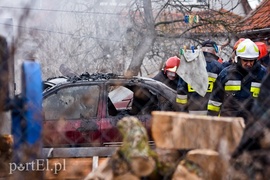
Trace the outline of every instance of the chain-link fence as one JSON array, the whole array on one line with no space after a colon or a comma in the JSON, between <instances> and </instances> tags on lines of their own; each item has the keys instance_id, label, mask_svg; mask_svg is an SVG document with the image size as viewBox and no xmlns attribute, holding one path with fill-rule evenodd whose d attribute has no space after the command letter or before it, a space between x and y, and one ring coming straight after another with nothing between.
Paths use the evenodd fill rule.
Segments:
<instances>
[{"instance_id":1,"label":"chain-link fence","mask_svg":"<svg viewBox=\"0 0 270 180\"><path fill-rule=\"evenodd\" d=\"M154 148L154 143L151 134L151 112L156 111L173 111L178 112L186 110L180 104L176 102L177 92L169 88L160 82L145 78L126 78L111 74L91 74L85 73L80 76L66 77L56 77L43 82L43 110L42 137L36 146L27 146L24 133L27 132L27 118L25 115L25 109L30 108L21 104L21 100L26 97L17 96L12 102L16 105L10 106L10 99L7 99L8 95L8 79L6 45L4 38L1 38L1 64L0 68L1 78L0 108L1 112L1 119L4 119L3 112L17 113L18 117L17 121L20 125L18 131L14 128L14 124L10 123L12 131L6 135L1 135L0 153L0 168L5 170L8 173L2 174L3 178L12 178L17 176L27 179L32 175L33 178L48 177L58 179L63 171L73 172L72 178L83 177L87 172L82 172L70 158L76 158L80 157L85 158L87 162L95 162L88 157L107 157L111 155L117 147L122 145L122 136L117 127L117 123L124 117L131 116L137 117L147 130L149 137L149 144ZM269 164L268 155L256 150L269 148L267 122L268 115L266 106L267 104L267 98L260 98L260 101L255 101L259 96L258 85L261 80L249 88L243 87L242 84L238 84L241 88L243 95L251 94L250 99L232 99L243 96L237 91L233 91L225 92L222 99L211 99L215 96L210 96L210 101L220 100L220 103L231 101L230 107L241 108L233 117L254 117L258 119L250 119L251 125L247 124L247 128L243 135L248 137L241 141L240 153L246 150L255 150L247 156L252 160L244 164L246 159L241 156L234 163L235 170L241 172L243 177L254 178L258 176L261 178L267 177L267 169L262 168ZM21 148L14 147L18 140L12 138L17 137L23 143ZM266 83L263 90L265 96L267 95L268 87ZM15 156L19 156L21 161L14 162ZM224 86L232 86L238 88L235 84L227 84ZM70 164L67 168L65 166L68 160ZM214 105L218 106L221 104L213 103ZM247 116L241 116L243 112ZM41 153L41 145L44 153ZM37 155L33 160L33 154ZM0 127L4 126L0 122ZM208 140L216 139L212 137ZM226 109L220 109L226 112ZM13 118L11 122L15 122ZM198 104L199 102L193 99ZM256 121L260 123L253 123ZM76 173L80 175L75 176Z\"/></svg>"}]
</instances>

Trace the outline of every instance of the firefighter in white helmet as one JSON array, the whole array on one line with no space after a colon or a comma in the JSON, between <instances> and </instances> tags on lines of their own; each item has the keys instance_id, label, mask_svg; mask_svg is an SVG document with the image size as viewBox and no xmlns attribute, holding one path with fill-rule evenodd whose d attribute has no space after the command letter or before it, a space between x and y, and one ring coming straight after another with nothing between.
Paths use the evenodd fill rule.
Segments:
<instances>
[{"instance_id":1,"label":"firefighter in white helmet","mask_svg":"<svg viewBox=\"0 0 270 180\"><path fill-rule=\"evenodd\" d=\"M208 115L215 115L235 117L243 117L246 123L248 123L248 117L252 117L250 113L255 99L257 98L260 91L260 87L262 79L266 74L266 68L261 65L257 60L259 56L259 50L257 46L254 42L249 39L246 39L239 44L236 50L236 55L235 59L236 63L223 69L215 81L213 90L210 97L208 104Z\"/></svg>"}]
</instances>

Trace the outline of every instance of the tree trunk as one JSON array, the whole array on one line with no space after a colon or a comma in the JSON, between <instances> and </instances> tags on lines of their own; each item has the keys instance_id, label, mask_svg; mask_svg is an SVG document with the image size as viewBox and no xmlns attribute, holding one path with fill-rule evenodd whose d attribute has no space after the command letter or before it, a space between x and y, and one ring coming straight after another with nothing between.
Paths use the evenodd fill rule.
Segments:
<instances>
[{"instance_id":1,"label":"tree trunk","mask_svg":"<svg viewBox=\"0 0 270 180\"><path fill-rule=\"evenodd\" d=\"M152 12L152 7L151 0L143 0L143 5L145 20L144 24L145 22L146 29L145 33L141 36L140 41L140 42L136 47L134 51L134 53L132 57L132 60L125 74L125 76L129 77L138 75L139 71L140 73L140 68L143 62L143 60L145 56L151 49L155 41L156 37L156 33L154 24L154 20Z\"/></svg>"}]
</instances>

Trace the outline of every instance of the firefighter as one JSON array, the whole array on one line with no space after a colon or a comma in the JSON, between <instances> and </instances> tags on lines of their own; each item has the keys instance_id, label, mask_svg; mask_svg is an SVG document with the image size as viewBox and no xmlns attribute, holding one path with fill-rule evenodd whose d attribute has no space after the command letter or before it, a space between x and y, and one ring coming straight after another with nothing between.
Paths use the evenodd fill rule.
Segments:
<instances>
[{"instance_id":1,"label":"firefighter","mask_svg":"<svg viewBox=\"0 0 270 180\"><path fill-rule=\"evenodd\" d=\"M270 120L269 122L270 116L270 98L269 94L270 88L270 74L268 73L263 79L259 95L254 104L252 108L252 114L253 116L251 120L247 126L245 127L243 135L240 142L235 150L232 155L232 158L236 158L240 155L245 151L252 151L256 150L269 149L269 144L267 144L269 138Z\"/></svg>"},{"instance_id":2,"label":"firefighter","mask_svg":"<svg viewBox=\"0 0 270 180\"><path fill-rule=\"evenodd\" d=\"M214 59L220 63L222 64L223 63L223 59L218 56L217 54L219 51L219 49L215 41L207 40L208 41L204 41L202 44L202 48L204 56L208 59L211 58L209 59Z\"/></svg>"},{"instance_id":3,"label":"firefighter","mask_svg":"<svg viewBox=\"0 0 270 180\"><path fill-rule=\"evenodd\" d=\"M269 53L267 49L267 45L265 43L261 42L256 42L254 43L258 46L259 50L259 55L258 59L261 64L265 67L267 68L269 66L270 60Z\"/></svg>"},{"instance_id":4,"label":"firefighter","mask_svg":"<svg viewBox=\"0 0 270 180\"><path fill-rule=\"evenodd\" d=\"M213 85L219 73L221 72L222 68L222 64L218 61L219 57L215 53L219 51L218 50L215 42L211 41L208 40L203 43L202 51L203 51L206 63L206 68L208 75L208 88L206 93L204 97L203 97L197 93L194 89L181 78L179 79L177 91L177 95L176 102L180 104L180 106L182 106L183 111L193 114L207 115L207 105L210 95L212 91Z\"/></svg>"},{"instance_id":5,"label":"firefighter","mask_svg":"<svg viewBox=\"0 0 270 180\"><path fill-rule=\"evenodd\" d=\"M237 117L243 117L247 124L248 118L252 114L249 114L254 102L254 99L258 97L260 89L261 82L266 73L266 68L261 65L257 60L259 56L259 51L257 46L254 42L249 39L244 39L238 46L236 50L236 63L233 64L222 70L222 71L217 78L208 104L208 115L215 115Z\"/></svg>"},{"instance_id":6,"label":"firefighter","mask_svg":"<svg viewBox=\"0 0 270 180\"><path fill-rule=\"evenodd\" d=\"M169 87L175 90L177 89L177 84L179 80L180 77L179 76L176 72L180 64L180 60L177 56L173 56L168 59L167 60L163 69L154 77L152 78L158 81L162 82L168 86Z\"/></svg>"},{"instance_id":7,"label":"firefighter","mask_svg":"<svg viewBox=\"0 0 270 180\"><path fill-rule=\"evenodd\" d=\"M234 63L235 62L236 50L240 42L244 41L246 39L244 38L240 38L234 45L231 57L229 60L230 61L224 62L222 64L223 68L224 68Z\"/></svg>"}]
</instances>

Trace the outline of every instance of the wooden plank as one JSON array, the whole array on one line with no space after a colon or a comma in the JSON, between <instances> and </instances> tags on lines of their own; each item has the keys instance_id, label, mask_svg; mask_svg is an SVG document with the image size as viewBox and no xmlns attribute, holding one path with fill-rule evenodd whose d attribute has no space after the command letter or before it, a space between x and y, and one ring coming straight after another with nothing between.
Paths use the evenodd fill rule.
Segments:
<instances>
[{"instance_id":1,"label":"wooden plank","mask_svg":"<svg viewBox=\"0 0 270 180\"><path fill-rule=\"evenodd\" d=\"M194 115L178 112L162 112L156 111L152 113L152 135L156 144L156 147L160 148L173 149L211 149L220 152L222 148L230 153L234 150L240 141L243 131L244 126L244 122L242 118L226 117L218 117L210 116Z\"/></svg>"}]
</instances>

